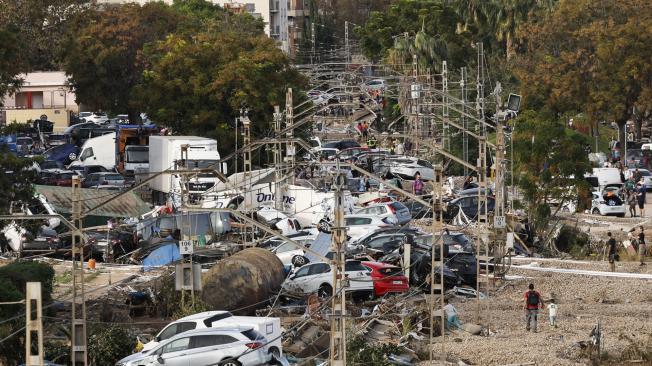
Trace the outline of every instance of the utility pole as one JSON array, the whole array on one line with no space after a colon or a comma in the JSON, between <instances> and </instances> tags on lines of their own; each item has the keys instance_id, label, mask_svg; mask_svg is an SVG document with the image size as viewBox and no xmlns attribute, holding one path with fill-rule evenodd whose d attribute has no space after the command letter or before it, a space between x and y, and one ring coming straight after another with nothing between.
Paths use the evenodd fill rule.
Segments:
<instances>
[{"instance_id":1,"label":"utility pole","mask_svg":"<svg viewBox=\"0 0 652 366\"><path fill-rule=\"evenodd\" d=\"M311 42L312 46L311 55L311 65L313 65L313 61L315 57L315 29L314 22L311 22Z\"/></svg>"},{"instance_id":2,"label":"utility pole","mask_svg":"<svg viewBox=\"0 0 652 366\"><path fill-rule=\"evenodd\" d=\"M412 106L413 108L412 113L414 113L413 125L411 133L415 138L413 143L415 151L418 152L419 150L419 141L421 137L419 131L420 120L419 117L420 99L422 94L421 87L419 83L418 74L418 70L417 55L413 53L412 72L413 76L414 84L413 88L415 89L416 97L412 96L412 100L413 102Z\"/></svg>"},{"instance_id":3,"label":"utility pole","mask_svg":"<svg viewBox=\"0 0 652 366\"><path fill-rule=\"evenodd\" d=\"M467 101L467 71L466 67L462 67L461 70L461 81L460 81L462 93L462 111L464 112L461 116L462 121L461 122L463 128L462 132L462 136L463 160L469 162L468 143L468 136L467 132L468 128L467 118L465 114L467 111L466 105ZM464 177L468 176L468 168L464 165Z\"/></svg>"},{"instance_id":4,"label":"utility pole","mask_svg":"<svg viewBox=\"0 0 652 366\"><path fill-rule=\"evenodd\" d=\"M26 282L26 298L25 302L26 306L26 336L25 341L26 353L25 362L26 366L39 366L44 364L43 336L42 313L42 294L40 282ZM37 354L32 353L33 336L37 337Z\"/></svg>"},{"instance_id":5,"label":"utility pole","mask_svg":"<svg viewBox=\"0 0 652 366\"><path fill-rule=\"evenodd\" d=\"M80 197L80 191L81 185L79 176L75 175L72 179L72 216L74 229L72 235L72 287L73 297L71 306L72 314L71 349L71 360L73 366L81 365L86 366L87 362L86 312L84 280L84 257L82 229L83 224L82 219L82 201ZM77 308L78 302L80 302L81 315Z\"/></svg>"},{"instance_id":6,"label":"utility pole","mask_svg":"<svg viewBox=\"0 0 652 366\"><path fill-rule=\"evenodd\" d=\"M282 148L281 143L274 143L274 154L275 188L274 195L275 209L280 210L282 209L282 205L281 186L280 182L282 178L282 173L280 167L282 163ZM281 126L283 115L280 111L280 106L276 105L274 107L274 112L273 116L274 120L274 128L275 136L279 136L279 131L281 130Z\"/></svg>"},{"instance_id":7,"label":"utility pole","mask_svg":"<svg viewBox=\"0 0 652 366\"><path fill-rule=\"evenodd\" d=\"M450 152L450 147L449 124L449 109L448 102L449 104L448 95L448 79L447 62L443 60L442 65L442 116L443 120L442 129L442 147Z\"/></svg>"},{"instance_id":8,"label":"utility pole","mask_svg":"<svg viewBox=\"0 0 652 366\"><path fill-rule=\"evenodd\" d=\"M293 93L292 88L288 88L286 95L286 127L287 129L286 138L290 140L286 146L286 153L288 166L290 171L293 172L295 167L295 157L296 153L295 146L293 141L294 137L293 133L294 131L293 99ZM294 174L291 174L292 178L292 183L294 183Z\"/></svg>"},{"instance_id":9,"label":"utility pole","mask_svg":"<svg viewBox=\"0 0 652 366\"><path fill-rule=\"evenodd\" d=\"M344 224L344 216L343 207L344 191L347 185L345 176L340 173L339 159L336 159L337 163L337 174L334 178L334 193L333 197L334 203L334 226L332 229L332 245L331 250L335 252L336 256L331 266L333 275L332 312L330 320L331 324L329 366L346 366L346 313L345 294L348 280L345 275L346 228Z\"/></svg>"},{"instance_id":10,"label":"utility pole","mask_svg":"<svg viewBox=\"0 0 652 366\"><path fill-rule=\"evenodd\" d=\"M345 60L346 67L345 71L349 70L348 69L348 65L350 61L350 53L349 34L349 22L345 20L345 52L346 62Z\"/></svg>"},{"instance_id":11,"label":"utility pole","mask_svg":"<svg viewBox=\"0 0 652 366\"><path fill-rule=\"evenodd\" d=\"M441 165L436 165L435 168L436 177L434 191L436 196L432 200L432 211L433 215L432 224L431 262L430 285L430 307L429 360L433 361L435 353L434 344L434 326L436 307L435 294L435 290L439 290L440 294L439 299L441 341L441 349L440 356L444 361L446 358L444 343L446 319L444 311L445 302L444 283L444 267L443 214L442 210L443 206L443 196L442 191L443 177ZM439 268L440 272L439 285L435 280L435 267ZM435 247L437 242L439 242L439 261L435 260L436 256ZM437 233L439 233L439 240L437 240Z\"/></svg>"}]
</instances>

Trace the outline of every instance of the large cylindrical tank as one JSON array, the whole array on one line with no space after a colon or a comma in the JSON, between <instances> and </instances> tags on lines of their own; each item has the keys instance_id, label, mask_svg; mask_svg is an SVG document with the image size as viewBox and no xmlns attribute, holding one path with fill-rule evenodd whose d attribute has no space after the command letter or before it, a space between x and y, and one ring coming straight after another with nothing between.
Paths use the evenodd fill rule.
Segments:
<instances>
[{"instance_id":1,"label":"large cylindrical tank","mask_svg":"<svg viewBox=\"0 0 652 366\"><path fill-rule=\"evenodd\" d=\"M276 255L267 250L259 248L248 248L220 261L202 275L202 290L201 294L202 300L214 310L227 310L239 314L251 314L258 308L265 306L265 301L276 295L280 289L285 277L283 264Z\"/></svg>"}]
</instances>

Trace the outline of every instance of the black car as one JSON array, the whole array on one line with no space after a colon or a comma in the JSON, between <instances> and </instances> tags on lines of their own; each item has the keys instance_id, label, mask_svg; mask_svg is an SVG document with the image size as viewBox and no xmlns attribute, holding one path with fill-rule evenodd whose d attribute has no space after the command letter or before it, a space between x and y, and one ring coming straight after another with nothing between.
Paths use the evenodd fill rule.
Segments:
<instances>
[{"instance_id":1,"label":"black car","mask_svg":"<svg viewBox=\"0 0 652 366\"><path fill-rule=\"evenodd\" d=\"M334 149L342 150L351 148L360 147L359 143L353 140L343 140L339 141L333 141L327 142L322 144L321 148L336 148Z\"/></svg>"},{"instance_id":2,"label":"black car","mask_svg":"<svg viewBox=\"0 0 652 366\"><path fill-rule=\"evenodd\" d=\"M478 215L478 195L473 195L471 196L465 196L454 199L447 204L444 214L444 218L448 221L452 220L458 215L460 208L466 216L471 220L475 220ZM493 212L495 207L495 199L492 197L487 197L487 212ZM479 211L484 215L484 206Z\"/></svg>"}]
</instances>

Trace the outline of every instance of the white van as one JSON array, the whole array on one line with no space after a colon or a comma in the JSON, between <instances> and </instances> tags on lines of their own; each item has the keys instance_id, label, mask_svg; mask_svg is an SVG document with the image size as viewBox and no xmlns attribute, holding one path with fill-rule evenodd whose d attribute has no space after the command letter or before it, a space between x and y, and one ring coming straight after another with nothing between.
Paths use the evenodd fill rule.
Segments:
<instances>
[{"instance_id":1,"label":"white van","mask_svg":"<svg viewBox=\"0 0 652 366\"><path fill-rule=\"evenodd\" d=\"M615 168L593 168L593 172L592 176L596 177L598 186L596 187L594 182L593 185L592 190L599 193L603 191L606 186L611 185L624 183L621 180L620 173L619 169Z\"/></svg>"},{"instance_id":2,"label":"white van","mask_svg":"<svg viewBox=\"0 0 652 366\"><path fill-rule=\"evenodd\" d=\"M81 167L94 165L98 165L102 166L109 171L112 171L115 167L116 158L115 157L115 146L116 132L107 134L89 139L83 144L79 158L69 165L69 170L73 167Z\"/></svg>"}]
</instances>

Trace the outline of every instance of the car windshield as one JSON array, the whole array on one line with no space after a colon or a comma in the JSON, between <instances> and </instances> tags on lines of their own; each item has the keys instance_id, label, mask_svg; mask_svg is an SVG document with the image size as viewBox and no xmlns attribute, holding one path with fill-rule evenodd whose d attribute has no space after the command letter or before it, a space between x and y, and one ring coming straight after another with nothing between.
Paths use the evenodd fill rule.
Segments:
<instances>
[{"instance_id":1,"label":"car windshield","mask_svg":"<svg viewBox=\"0 0 652 366\"><path fill-rule=\"evenodd\" d=\"M49 136L49 138L50 141L58 141L65 140L67 139L67 135L59 134L61 135L53 135L55 134Z\"/></svg>"},{"instance_id":2,"label":"car windshield","mask_svg":"<svg viewBox=\"0 0 652 366\"><path fill-rule=\"evenodd\" d=\"M145 163L149 162L149 148L145 146L140 147L130 147L126 152L126 162L131 163Z\"/></svg>"}]
</instances>

